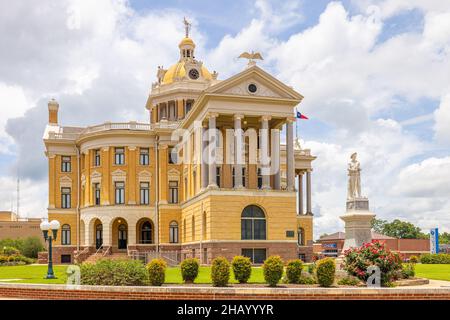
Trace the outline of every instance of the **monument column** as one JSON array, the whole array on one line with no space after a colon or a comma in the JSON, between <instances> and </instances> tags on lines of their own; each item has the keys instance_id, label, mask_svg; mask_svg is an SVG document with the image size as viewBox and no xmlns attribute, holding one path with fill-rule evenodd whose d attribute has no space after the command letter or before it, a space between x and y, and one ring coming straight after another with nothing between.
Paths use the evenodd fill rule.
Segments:
<instances>
[{"instance_id":1,"label":"monument column","mask_svg":"<svg viewBox=\"0 0 450 320\"><path fill-rule=\"evenodd\" d=\"M241 126L241 121L244 115L236 114L234 116L234 128L235 144L234 142L235 150L234 166L235 180L235 185L234 187L238 189L243 188L242 169L243 161L243 157L242 153L243 149L243 134Z\"/></svg>"},{"instance_id":2,"label":"monument column","mask_svg":"<svg viewBox=\"0 0 450 320\"><path fill-rule=\"evenodd\" d=\"M286 126L287 126L286 149L287 161L286 159L287 167L287 190L289 191L293 191L295 186L295 179L294 156L294 137L293 124L294 120L293 118L289 118L288 117Z\"/></svg>"},{"instance_id":3,"label":"monument column","mask_svg":"<svg viewBox=\"0 0 450 320\"><path fill-rule=\"evenodd\" d=\"M218 188L216 178L216 146L217 140L216 142L217 137L216 120L218 114L212 113L208 115L209 128L208 133L209 131L209 150L208 154L209 158L209 181L208 188Z\"/></svg>"}]
</instances>

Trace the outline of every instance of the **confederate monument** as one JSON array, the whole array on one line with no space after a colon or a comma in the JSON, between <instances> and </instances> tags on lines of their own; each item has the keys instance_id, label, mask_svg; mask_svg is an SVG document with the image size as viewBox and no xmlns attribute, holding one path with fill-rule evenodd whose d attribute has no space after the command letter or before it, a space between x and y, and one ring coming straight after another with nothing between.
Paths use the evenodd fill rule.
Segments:
<instances>
[{"instance_id":1,"label":"confederate monument","mask_svg":"<svg viewBox=\"0 0 450 320\"><path fill-rule=\"evenodd\" d=\"M369 201L367 197L361 196L361 183L360 174L361 170L359 161L357 159L357 154L356 152L351 155L351 160L348 164L348 182L346 208L346 213L340 217L345 223L345 240L342 252L351 247L359 247L364 243L371 242L372 238L371 231L371 222L375 215L369 211Z\"/></svg>"}]
</instances>

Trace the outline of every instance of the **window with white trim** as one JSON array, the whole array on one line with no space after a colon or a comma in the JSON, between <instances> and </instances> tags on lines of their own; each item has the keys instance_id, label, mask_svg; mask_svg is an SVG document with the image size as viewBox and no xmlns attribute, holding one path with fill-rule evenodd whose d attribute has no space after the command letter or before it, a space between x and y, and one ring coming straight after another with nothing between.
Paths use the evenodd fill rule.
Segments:
<instances>
[{"instance_id":1,"label":"window with white trim","mask_svg":"<svg viewBox=\"0 0 450 320\"><path fill-rule=\"evenodd\" d=\"M61 188L61 208L66 209L72 208L71 207L71 188L66 187L62 187L64 188Z\"/></svg>"},{"instance_id":2,"label":"window with white trim","mask_svg":"<svg viewBox=\"0 0 450 320\"><path fill-rule=\"evenodd\" d=\"M124 204L125 202L125 183L123 182L115 182L115 203L118 204Z\"/></svg>"},{"instance_id":3,"label":"window with white trim","mask_svg":"<svg viewBox=\"0 0 450 320\"><path fill-rule=\"evenodd\" d=\"M62 158L61 167L61 171L64 172L71 172L71 157L69 156L63 156Z\"/></svg>"}]
</instances>

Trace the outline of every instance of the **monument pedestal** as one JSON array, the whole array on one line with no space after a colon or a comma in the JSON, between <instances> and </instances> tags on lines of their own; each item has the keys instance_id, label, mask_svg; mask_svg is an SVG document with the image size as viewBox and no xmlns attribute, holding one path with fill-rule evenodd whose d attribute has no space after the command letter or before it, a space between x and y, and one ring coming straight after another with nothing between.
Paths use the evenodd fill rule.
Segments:
<instances>
[{"instance_id":1,"label":"monument pedestal","mask_svg":"<svg viewBox=\"0 0 450 320\"><path fill-rule=\"evenodd\" d=\"M352 247L360 247L365 243L369 243L372 241L371 224L372 220L375 216L375 214L369 211L369 202L367 198L356 198L347 200L346 213L340 217L345 223L345 242L341 253L336 262L338 270L341 270L340 265L344 260L344 251Z\"/></svg>"}]
</instances>

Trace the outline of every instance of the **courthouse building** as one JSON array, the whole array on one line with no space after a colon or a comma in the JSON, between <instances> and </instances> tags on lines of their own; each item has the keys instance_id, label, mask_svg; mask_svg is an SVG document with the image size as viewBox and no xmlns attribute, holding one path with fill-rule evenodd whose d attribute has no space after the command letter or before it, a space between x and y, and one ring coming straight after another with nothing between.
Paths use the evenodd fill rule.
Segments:
<instances>
[{"instance_id":1,"label":"courthouse building","mask_svg":"<svg viewBox=\"0 0 450 320\"><path fill-rule=\"evenodd\" d=\"M297 92L257 66L251 58L245 70L220 81L216 72L210 72L202 62L196 59L194 42L189 36L187 28L186 35L179 44L179 60L168 69L157 68L157 81L153 84L145 106L149 121L145 123L128 122L118 123L107 122L90 127L68 127L58 123L58 112L65 112L54 99L48 103L49 121L44 134L44 140L49 166L49 195L48 218L58 220L61 224L60 234L55 245L55 262L72 262L76 256L80 261L96 255L107 256L122 253L133 257L138 253L155 253L180 260L189 257L196 257L204 264L209 264L214 257L223 256L230 259L237 255L249 256L254 263L262 263L267 256L276 254L285 259L300 258L307 261L312 258L313 220L311 190L312 155L309 150L301 149L294 136L295 109L303 97ZM286 144L280 144L280 129L286 131ZM173 138L176 132L183 132L181 141ZM272 160L268 165L266 155Z\"/></svg>"}]
</instances>

